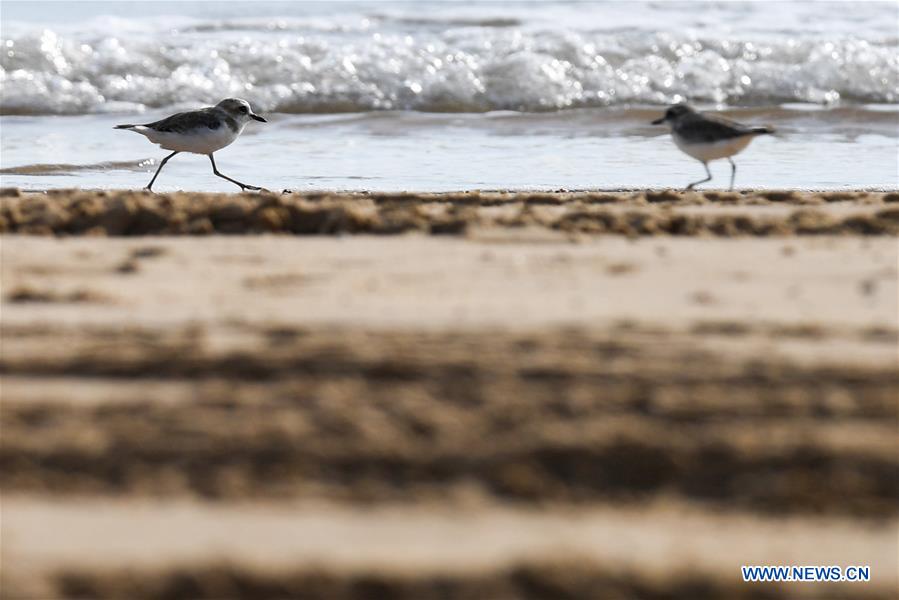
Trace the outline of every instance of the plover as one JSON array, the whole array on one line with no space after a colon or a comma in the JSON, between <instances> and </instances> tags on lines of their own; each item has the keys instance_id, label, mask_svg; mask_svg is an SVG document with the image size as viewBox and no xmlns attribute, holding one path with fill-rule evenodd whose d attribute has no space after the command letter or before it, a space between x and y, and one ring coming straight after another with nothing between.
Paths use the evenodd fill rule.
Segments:
<instances>
[{"instance_id":1,"label":"plover","mask_svg":"<svg viewBox=\"0 0 899 600\"><path fill-rule=\"evenodd\" d=\"M226 98L215 106L175 114L159 121L141 125L125 124L115 126L115 129L125 129L139 133L162 148L173 152L164 158L146 188L150 190L161 170L167 161L179 153L186 152L207 155L211 161L214 174L239 186L242 189L259 190L263 188L242 183L219 172L216 166L213 153L227 146L236 140L251 119L262 122L267 121L253 112L248 102L237 98Z\"/></svg>"},{"instance_id":2,"label":"plover","mask_svg":"<svg viewBox=\"0 0 899 600\"><path fill-rule=\"evenodd\" d=\"M685 104L677 104L668 108L663 117L652 122L653 125L669 123L673 140L680 150L701 162L704 166L707 174L706 178L689 184L686 189L690 190L696 185L711 180L712 176L708 168L708 162L716 159L727 158L732 167L730 189L733 190L736 166L730 157L735 155L747 147L750 142L758 135L775 133L771 127L751 127L713 115L701 114Z\"/></svg>"}]
</instances>

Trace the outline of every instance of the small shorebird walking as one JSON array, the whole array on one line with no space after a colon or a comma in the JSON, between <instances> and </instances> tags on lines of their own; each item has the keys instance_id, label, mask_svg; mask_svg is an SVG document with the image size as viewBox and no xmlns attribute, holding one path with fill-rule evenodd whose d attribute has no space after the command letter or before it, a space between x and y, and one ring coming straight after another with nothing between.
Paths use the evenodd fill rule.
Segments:
<instances>
[{"instance_id":1,"label":"small shorebird walking","mask_svg":"<svg viewBox=\"0 0 899 600\"><path fill-rule=\"evenodd\" d=\"M736 166L730 157L735 155L747 147L750 142L758 135L775 133L773 129L768 127L751 127L713 115L701 114L685 104L677 104L668 108L663 117L652 122L653 125L669 123L673 140L681 151L703 163L707 174L706 178L689 184L685 190L690 190L696 185L711 180L712 176L708 168L708 162L716 159L727 158L732 167L730 189L733 190Z\"/></svg>"},{"instance_id":2,"label":"small shorebird walking","mask_svg":"<svg viewBox=\"0 0 899 600\"><path fill-rule=\"evenodd\" d=\"M221 101L215 106L175 114L164 119L152 123L137 125L128 124L115 126L115 129L127 129L141 134L164 149L174 151L162 160L156 172L145 189L152 190L152 186L166 162L179 153L186 152L207 155L211 161L214 174L237 185L242 189L259 190L263 188L242 183L219 172L214 161L213 153L227 146L236 140L250 119L266 123L266 120L253 112L248 102L237 98L229 98Z\"/></svg>"}]
</instances>

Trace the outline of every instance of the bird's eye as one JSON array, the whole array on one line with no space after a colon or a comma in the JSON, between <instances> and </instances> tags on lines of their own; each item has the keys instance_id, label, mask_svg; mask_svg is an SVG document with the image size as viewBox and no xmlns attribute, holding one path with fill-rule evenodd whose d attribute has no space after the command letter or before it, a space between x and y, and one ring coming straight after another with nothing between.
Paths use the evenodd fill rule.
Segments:
<instances>
[{"instance_id":1,"label":"bird's eye","mask_svg":"<svg viewBox=\"0 0 899 600\"><path fill-rule=\"evenodd\" d=\"M246 113L248 112L248 108L246 106L242 106L240 109L241 114L242 113Z\"/></svg>"}]
</instances>

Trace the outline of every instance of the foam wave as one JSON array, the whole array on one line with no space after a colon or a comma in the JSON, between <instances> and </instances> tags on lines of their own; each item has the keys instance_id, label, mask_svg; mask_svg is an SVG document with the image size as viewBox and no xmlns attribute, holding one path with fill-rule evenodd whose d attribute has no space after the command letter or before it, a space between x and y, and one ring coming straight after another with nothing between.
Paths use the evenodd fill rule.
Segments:
<instances>
[{"instance_id":1,"label":"foam wave","mask_svg":"<svg viewBox=\"0 0 899 600\"><path fill-rule=\"evenodd\" d=\"M0 111L4 114L76 114L116 111L130 112L161 107L213 102L229 94L247 98L262 110L295 113L382 110L410 110L436 112L507 110L536 111L628 104L665 104L681 100L748 105L794 102L821 103L899 103L899 43L896 38L867 39L835 34L803 38L758 34L725 38L703 33L648 33L644 31L544 31L515 27L513 22L483 26L460 26L414 36L398 32L384 32L368 26L327 31L247 21L197 22L167 36L109 35L95 31L17 30L0 41Z\"/></svg>"},{"instance_id":2,"label":"foam wave","mask_svg":"<svg viewBox=\"0 0 899 600\"><path fill-rule=\"evenodd\" d=\"M153 165L156 159L148 158L148 159L124 161L106 161L90 164L67 164L63 163L43 164L30 164L7 168L0 168L0 174L11 175L42 176L49 176L66 175L84 171L99 171L118 170L145 171L148 165Z\"/></svg>"}]
</instances>

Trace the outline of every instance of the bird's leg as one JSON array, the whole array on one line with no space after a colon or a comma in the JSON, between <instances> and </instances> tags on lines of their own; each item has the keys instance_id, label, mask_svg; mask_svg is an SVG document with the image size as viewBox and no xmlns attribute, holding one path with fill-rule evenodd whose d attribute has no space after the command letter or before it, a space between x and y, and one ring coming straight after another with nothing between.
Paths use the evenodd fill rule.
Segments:
<instances>
[{"instance_id":1,"label":"bird's leg","mask_svg":"<svg viewBox=\"0 0 899 600\"><path fill-rule=\"evenodd\" d=\"M177 151L173 152L162 160L156 172L151 180L145 189L148 191L152 191L152 187L161 170L168 160L178 154L180 152Z\"/></svg>"},{"instance_id":2,"label":"bird's leg","mask_svg":"<svg viewBox=\"0 0 899 600\"><path fill-rule=\"evenodd\" d=\"M736 170L737 168L735 164L730 157L728 157L728 161L729 161L732 167L732 172L730 186L730 190L731 192L734 188L734 183Z\"/></svg>"},{"instance_id":3,"label":"bird's leg","mask_svg":"<svg viewBox=\"0 0 899 600\"><path fill-rule=\"evenodd\" d=\"M689 184L685 189L685 191L692 190L695 185L706 182L712 179L712 176L709 170L706 162L701 163L704 165L707 174L706 178Z\"/></svg>"},{"instance_id":4,"label":"bird's leg","mask_svg":"<svg viewBox=\"0 0 899 600\"><path fill-rule=\"evenodd\" d=\"M235 184L239 186L241 190L248 189L258 191L263 189L263 188L256 186L246 184L242 183L223 174L218 171L215 163L214 158L212 152L207 156L209 156L213 169L214 174Z\"/></svg>"}]
</instances>

